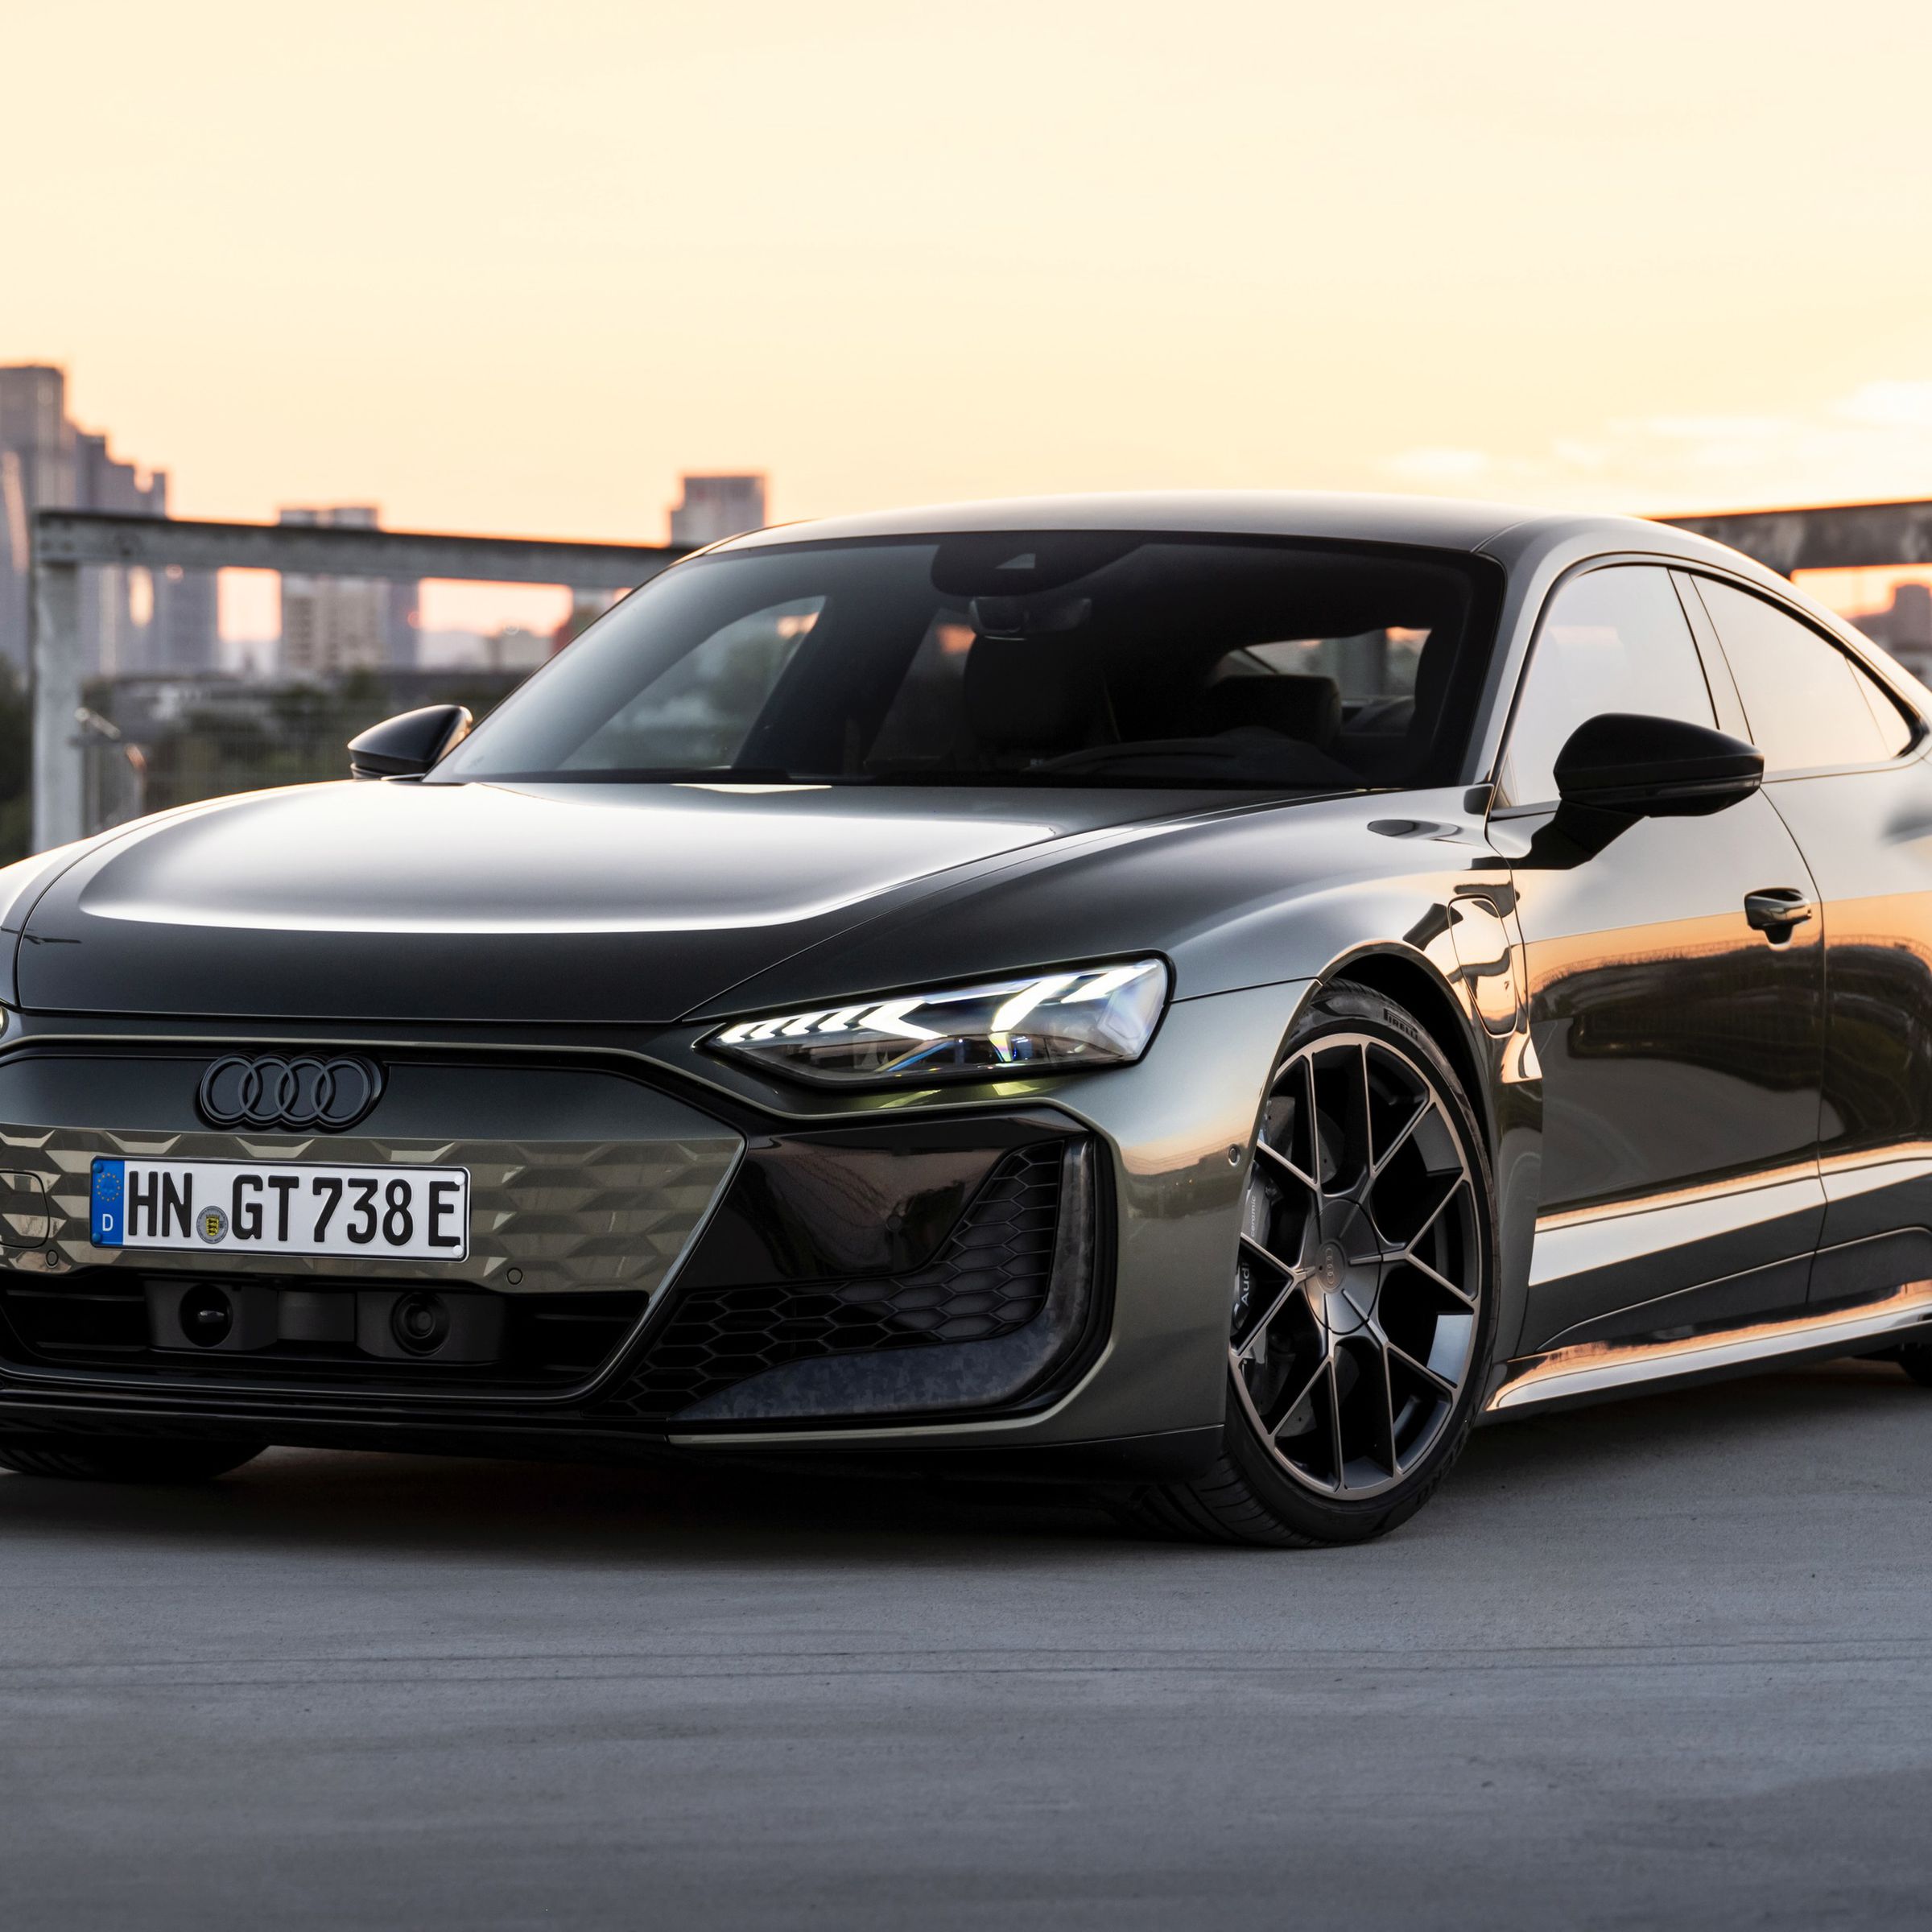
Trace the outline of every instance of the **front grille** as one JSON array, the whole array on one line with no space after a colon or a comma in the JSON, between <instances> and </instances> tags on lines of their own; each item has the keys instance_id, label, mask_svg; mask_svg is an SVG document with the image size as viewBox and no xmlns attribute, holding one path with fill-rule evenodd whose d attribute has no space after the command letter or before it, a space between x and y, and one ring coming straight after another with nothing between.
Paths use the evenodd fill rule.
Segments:
<instances>
[{"instance_id":1,"label":"front grille","mask_svg":"<svg viewBox=\"0 0 1932 1932\"><path fill-rule=\"evenodd\" d=\"M93 1268L139 1273L153 1265L146 1251L94 1247L89 1205L93 1162L98 1158L324 1162L357 1167L462 1166L470 1173L471 1242L462 1261L200 1253L172 1265L219 1278L271 1271L279 1278L520 1289L525 1295L657 1291L668 1278L728 1183L744 1146L737 1130L663 1092L614 1072L510 1062L473 1065L387 1055L386 1092L369 1120L349 1133L213 1132L192 1112L206 1055L27 1051L0 1058L0 1269L43 1277L34 1247L57 1249L68 1279ZM43 1123L105 1119L119 1124L91 1128Z\"/></svg>"},{"instance_id":2,"label":"front grille","mask_svg":"<svg viewBox=\"0 0 1932 1932\"><path fill-rule=\"evenodd\" d=\"M1064 1141L1058 1140L1013 1150L994 1166L933 1261L907 1274L807 1284L757 1284L693 1290L678 1298L636 1368L607 1405L636 1416L667 1417L766 1369L810 1358L997 1339L1027 1326L1046 1307L1054 1257Z\"/></svg>"},{"instance_id":3,"label":"front grille","mask_svg":"<svg viewBox=\"0 0 1932 1932\"><path fill-rule=\"evenodd\" d=\"M184 1277L105 1267L82 1269L56 1281L0 1276L0 1355L19 1367L85 1369L206 1387L242 1381L321 1388L467 1388L477 1391L564 1389L590 1379L620 1347L641 1319L647 1298L635 1293L567 1293L502 1297L502 1340L494 1360L470 1363L378 1359L348 1342L279 1342L262 1349L191 1350L155 1345L147 1290L151 1282L180 1284ZM229 1274L219 1278L226 1290L251 1286L312 1294L319 1286L312 1278ZM382 1283L357 1280L354 1290L379 1289Z\"/></svg>"}]
</instances>

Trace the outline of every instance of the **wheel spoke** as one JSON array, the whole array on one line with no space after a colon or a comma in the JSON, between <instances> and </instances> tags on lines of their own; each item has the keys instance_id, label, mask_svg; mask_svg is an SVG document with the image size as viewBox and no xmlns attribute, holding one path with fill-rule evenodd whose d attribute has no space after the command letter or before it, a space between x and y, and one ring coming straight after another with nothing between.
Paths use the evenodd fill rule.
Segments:
<instances>
[{"instance_id":1,"label":"wheel spoke","mask_svg":"<svg viewBox=\"0 0 1932 1932\"><path fill-rule=\"evenodd\" d=\"M1428 1263L1422 1261L1410 1249L1402 1256L1402 1264L1414 1269L1451 1295L1465 1307L1473 1310L1476 1304L1475 1298Z\"/></svg>"},{"instance_id":2,"label":"wheel spoke","mask_svg":"<svg viewBox=\"0 0 1932 1932\"><path fill-rule=\"evenodd\" d=\"M1407 1259L1407 1250L1401 1248L1377 1248L1361 1253L1350 1253L1347 1257L1351 1266L1364 1267L1373 1265L1387 1267Z\"/></svg>"},{"instance_id":3,"label":"wheel spoke","mask_svg":"<svg viewBox=\"0 0 1932 1932\"><path fill-rule=\"evenodd\" d=\"M1236 1360L1245 1360L1250 1359L1250 1352L1282 1313L1293 1297L1301 1291L1299 1283L1291 1278L1282 1289L1265 1315L1251 1327L1245 1337L1236 1347Z\"/></svg>"},{"instance_id":4,"label":"wheel spoke","mask_svg":"<svg viewBox=\"0 0 1932 1932\"><path fill-rule=\"evenodd\" d=\"M1357 1199L1364 1199L1374 1171L1373 1090L1370 1081L1368 1043L1364 1041L1359 1050L1359 1071L1355 1101L1360 1120L1359 1179L1355 1190Z\"/></svg>"},{"instance_id":5,"label":"wheel spoke","mask_svg":"<svg viewBox=\"0 0 1932 1932\"><path fill-rule=\"evenodd\" d=\"M1388 1345L1385 1340L1377 1350L1386 1422L1385 1440L1388 1467L1391 1476L1400 1476L1402 1468L1396 1439L1396 1411L1391 1379Z\"/></svg>"},{"instance_id":6,"label":"wheel spoke","mask_svg":"<svg viewBox=\"0 0 1932 1932\"><path fill-rule=\"evenodd\" d=\"M1311 1177L1310 1184L1318 1212L1326 1200L1322 1173L1323 1157L1315 1081L1313 1053L1304 1055L1302 1062L1303 1096L1302 1104L1305 1121Z\"/></svg>"},{"instance_id":7,"label":"wheel spoke","mask_svg":"<svg viewBox=\"0 0 1932 1932\"><path fill-rule=\"evenodd\" d=\"M1459 1385L1449 1381L1414 1358L1395 1344L1389 1342L1385 1344L1388 1357L1400 1363L1409 1371L1427 1383L1444 1397L1453 1399Z\"/></svg>"},{"instance_id":8,"label":"wheel spoke","mask_svg":"<svg viewBox=\"0 0 1932 1932\"><path fill-rule=\"evenodd\" d=\"M1268 1426L1270 1437L1279 1443L1282 1430L1295 1412L1311 1396L1329 1366L1325 1355L1284 1408L1275 1422Z\"/></svg>"},{"instance_id":9,"label":"wheel spoke","mask_svg":"<svg viewBox=\"0 0 1932 1932\"><path fill-rule=\"evenodd\" d=\"M1342 1443L1340 1391L1334 1353L1331 1350L1325 1362L1328 1386L1330 1423L1332 1448L1335 1488L1339 1492L1345 1488L1345 1462Z\"/></svg>"},{"instance_id":10,"label":"wheel spoke","mask_svg":"<svg viewBox=\"0 0 1932 1932\"><path fill-rule=\"evenodd\" d=\"M1287 1155L1263 1137L1257 1142L1257 1151L1279 1168L1314 1195L1318 1203L1321 1198L1319 1180L1305 1172Z\"/></svg>"},{"instance_id":11,"label":"wheel spoke","mask_svg":"<svg viewBox=\"0 0 1932 1932\"><path fill-rule=\"evenodd\" d=\"M1291 1280L1296 1277L1298 1271L1293 1265L1281 1260L1261 1243L1244 1231L1238 1236L1241 1247L1277 1273Z\"/></svg>"},{"instance_id":12,"label":"wheel spoke","mask_svg":"<svg viewBox=\"0 0 1932 1932\"><path fill-rule=\"evenodd\" d=\"M1407 1251L1412 1253L1459 1192L1469 1184L1468 1174L1459 1172L1451 1179L1440 1199L1429 1212L1420 1225L1408 1238Z\"/></svg>"},{"instance_id":13,"label":"wheel spoke","mask_svg":"<svg viewBox=\"0 0 1932 1932\"><path fill-rule=\"evenodd\" d=\"M1368 1186L1372 1188L1395 1156L1408 1141L1422 1124L1435 1110L1435 1104L1432 1097L1426 1096L1416 1110L1398 1130L1388 1146L1374 1158L1368 1176Z\"/></svg>"}]
</instances>

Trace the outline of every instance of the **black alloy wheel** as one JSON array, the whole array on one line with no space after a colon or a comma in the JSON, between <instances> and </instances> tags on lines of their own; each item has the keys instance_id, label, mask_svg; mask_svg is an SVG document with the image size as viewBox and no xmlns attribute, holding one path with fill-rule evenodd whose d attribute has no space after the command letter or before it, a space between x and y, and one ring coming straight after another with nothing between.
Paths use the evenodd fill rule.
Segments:
<instances>
[{"instance_id":1,"label":"black alloy wheel","mask_svg":"<svg viewBox=\"0 0 1932 1932\"><path fill-rule=\"evenodd\" d=\"M1460 1451L1473 1420L1494 1333L1493 1207L1486 1150L1461 1083L1433 1040L1405 1009L1374 992L1344 984L1318 995L1293 1030L1268 1086L1242 1201L1229 1339L1229 1399L1222 1459L1203 1478L1137 1493L1131 1512L1144 1525L1218 1540L1290 1546L1360 1541L1386 1532L1421 1507Z\"/></svg>"}]
</instances>

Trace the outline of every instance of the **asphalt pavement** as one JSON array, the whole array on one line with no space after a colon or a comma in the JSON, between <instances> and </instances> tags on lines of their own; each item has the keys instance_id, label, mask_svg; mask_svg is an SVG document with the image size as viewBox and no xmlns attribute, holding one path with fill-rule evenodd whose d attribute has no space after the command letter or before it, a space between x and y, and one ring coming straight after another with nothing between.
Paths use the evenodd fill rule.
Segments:
<instances>
[{"instance_id":1,"label":"asphalt pavement","mask_svg":"<svg viewBox=\"0 0 1932 1932\"><path fill-rule=\"evenodd\" d=\"M1431 1506L1380 1545L1302 1555L1141 1544L1083 1508L1046 1497L1012 1509L918 1488L279 1451L208 1489L159 1493L0 1476L0 1921L12 1932L78 1928L837 1927L1880 1926L1932 1923L1932 1394L1884 1364L1841 1364L1486 1430Z\"/></svg>"}]
</instances>

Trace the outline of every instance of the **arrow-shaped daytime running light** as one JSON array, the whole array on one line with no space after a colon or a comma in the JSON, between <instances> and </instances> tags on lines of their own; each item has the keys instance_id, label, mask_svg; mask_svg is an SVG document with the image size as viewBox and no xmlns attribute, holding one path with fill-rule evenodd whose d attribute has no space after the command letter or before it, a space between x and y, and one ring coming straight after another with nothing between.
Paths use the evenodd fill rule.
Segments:
<instances>
[{"instance_id":1,"label":"arrow-shaped daytime running light","mask_svg":"<svg viewBox=\"0 0 1932 1932\"><path fill-rule=\"evenodd\" d=\"M1146 1051L1167 1000L1170 975L1162 960L1146 959L1013 976L1001 980L741 1021L708 1036L704 1047L810 1083L845 1085L886 1085L1055 1073L1131 1063Z\"/></svg>"}]
</instances>

